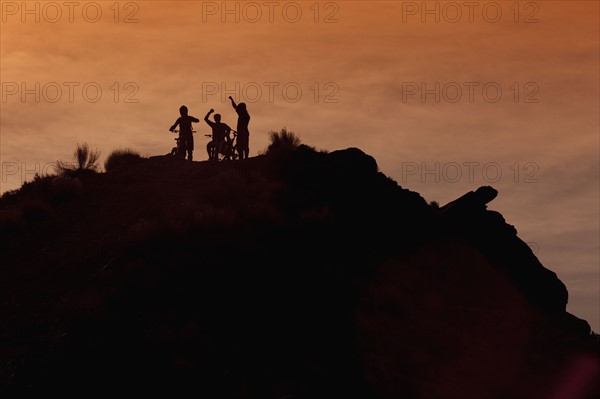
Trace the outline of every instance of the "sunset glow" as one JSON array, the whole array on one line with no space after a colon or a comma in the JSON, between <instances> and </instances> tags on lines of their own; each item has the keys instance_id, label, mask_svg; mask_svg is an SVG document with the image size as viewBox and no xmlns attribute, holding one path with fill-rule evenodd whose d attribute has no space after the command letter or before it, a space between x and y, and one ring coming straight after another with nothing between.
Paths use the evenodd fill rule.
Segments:
<instances>
[{"instance_id":1,"label":"sunset glow","mask_svg":"<svg viewBox=\"0 0 600 399\"><path fill-rule=\"evenodd\" d=\"M199 121L196 137L198 162L207 159L204 134L210 132L202 119L211 107L232 127L237 117L226 97L247 102L250 115L250 156L257 156L268 145L268 132L286 127L300 136L304 143L327 151L356 146L377 160L380 170L405 187L443 205L482 185L492 185L500 194L488 207L500 211L545 266L556 273L570 291L568 311L590 322L593 331L600 331L599 180L599 3L595 1L471 2L335 1L234 2L173 1L25 2L1 1L0 48L0 153L2 168L1 192L13 190L36 174L52 173L55 160L69 160L76 144L86 142L105 156L117 148L133 148L145 156L166 154L173 145L173 134L168 131L183 103Z\"/></svg>"}]
</instances>

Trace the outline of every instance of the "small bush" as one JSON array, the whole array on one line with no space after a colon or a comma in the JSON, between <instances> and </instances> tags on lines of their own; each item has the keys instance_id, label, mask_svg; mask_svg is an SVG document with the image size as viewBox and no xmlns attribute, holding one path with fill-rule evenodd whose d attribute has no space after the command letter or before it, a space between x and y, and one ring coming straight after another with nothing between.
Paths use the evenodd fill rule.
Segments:
<instances>
[{"instance_id":1,"label":"small bush","mask_svg":"<svg viewBox=\"0 0 600 399\"><path fill-rule=\"evenodd\" d=\"M83 172L98 172L100 167L98 161L101 153L97 150L91 150L86 142L82 144L78 144L73 154L75 162L73 163L69 163L61 161L57 161L56 172L61 175L72 175Z\"/></svg>"},{"instance_id":2,"label":"small bush","mask_svg":"<svg viewBox=\"0 0 600 399\"><path fill-rule=\"evenodd\" d=\"M23 184L21 191L25 194L26 193L30 194L36 198L47 200L51 199L53 196L53 181L58 176L47 176L42 178L37 176L33 180L33 181Z\"/></svg>"},{"instance_id":3,"label":"small bush","mask_svg":"<svg viewBox=\"0 0 600 399\"><path fill-rule=\"evenodd\" d=\"M433 208L435 209L439 209L440 207L439 203L436 201L431 201L429 205Z\"/></svg>"},{"instance_id":4,"label":"small bush","mask_svg":"<svg viewBox=\"0 0 600 399\"><path fill-rule=\"evenodd\" d=\"M4 192L1 196L0 194L0 200L3 201L9 201L17 197L18 194L20 190L18 189L15 189Z\"/></svg>"},{"instance_id":5,"label":"small bush","mask_svg":"<svg viewBox=\"0 0 600 399\"><path fill-rule=\"evenodd\" d=\"M108 172L119 168L128 167L142 160L140 154L130 149L117 149L112 152L105 161L104 166L106 172Z\"/></svg>"},{"instance_id":6,"label":"small bush","mask_svg":"<svg viewBox=\"0 0 600 399\"><path fill-rule=\"evenodd\" d=\"M274 151L291 151L295 149L300 146L301 142L300 138L294 133L287 130L284 126L280 132L274 131L269 131L269 138L272 143L268 146L267 153Z\"/></svg>"}]
</instances>

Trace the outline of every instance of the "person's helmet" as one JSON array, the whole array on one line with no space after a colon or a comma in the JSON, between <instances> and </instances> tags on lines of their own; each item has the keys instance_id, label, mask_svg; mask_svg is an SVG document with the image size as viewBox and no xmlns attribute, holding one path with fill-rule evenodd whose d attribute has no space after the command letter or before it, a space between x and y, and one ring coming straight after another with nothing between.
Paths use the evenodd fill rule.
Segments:
<instances>
[{"instance_id":1,"label":"person's helmet","mask_svg":"<svg viewBox=\"0 0 600 399\"><path fill-rule=\"evenodd\" d=\"M188 108L184 105L182 105L179 110L181 115L187 115L188 113Z\"/></svg>"},{"instance_id":2,"label":"person's helmet","mask_svg":"<svg viewBox=\"0 0 600 399\"><path fill-rule=\"evenodd\" d=\"M219 114L215 114L214 117L215 121L220 122L221 118L221 115Z\"/></svg>"}]
</instances>

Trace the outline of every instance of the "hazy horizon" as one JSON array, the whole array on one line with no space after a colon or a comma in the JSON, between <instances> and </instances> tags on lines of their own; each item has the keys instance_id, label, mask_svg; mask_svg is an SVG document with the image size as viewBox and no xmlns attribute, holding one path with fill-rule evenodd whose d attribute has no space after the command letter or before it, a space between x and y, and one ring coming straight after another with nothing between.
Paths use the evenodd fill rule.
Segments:
<instances>
[{"instance_id":1,"label":"hazy horizon","mask_svg":"<svg viewBox=\"0 0 600 399\"><path fill-rule=\"evenodd\" d=\"M31 2L25 11L21 2L2 1L0 31L0 161L2 165L0 192L15 189L56 160L70 160L75 144L85 142L102 152L102 161L115 148L131 148L146 156L166 154L173 145L173 135L167 130L178 116L179 105L186 104L193 116L202 119L211 107L223 115L223 121L234 127L236 115L227 100L228 95L247 103L250 114L250 156L255 156L268 145L268 131L286 127L299 135L305 144L328 150L357 147L374 157L383 173L429 200L444 204L482 185L492 185L500 194L489 206L517 228L519 237L530 244L544 266L557 273L569 290L568 311L589 321L595 332L600 331L599 16L598 1L475 2L472 8L461 2L320 1L248 2L143 1L131 2L74 2L72 8L55 2ZM195 160L206 160L204 135L209 130L202 120L197 126Z\"/></svg>"}]
</instances>

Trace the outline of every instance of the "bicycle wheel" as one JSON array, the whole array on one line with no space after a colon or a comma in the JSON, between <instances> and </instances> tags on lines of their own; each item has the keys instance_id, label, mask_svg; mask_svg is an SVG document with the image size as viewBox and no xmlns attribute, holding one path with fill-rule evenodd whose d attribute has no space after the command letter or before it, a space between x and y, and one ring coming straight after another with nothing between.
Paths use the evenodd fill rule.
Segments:
<instances>
[{"instance_id":1,"label":"bicycle wheel","mask_svg":"<svg viewBox=\"0 0 600 399\"><path fill-rule=\"evenodd\" d=\"M226 142L224 142L222 146L222 150L221 153L223 157L221 160L230 160L231 158L232 152L230 143Z\"/></svg>"},{"instance_id":2,"label":"bicycle wheel","mask_svg":"<svg viewBox=\"0 0 600 399\"><path fill-rule=\"evenodd\" d=\"M237 144L232 148L231 153L231 158L232 160L236 160L240 158L239 152Z\"/></svg>"},{"instance_id":3,"label":"bicycle wheel","mask_svg":"<svg viewBox=\"0 0 600 399\"><path fill-rule=\"evenodd\" d=\"M209 162L211 160L215 160L217 155L216 152L216 148L213 142L212 141L208 143L207 143L206 147L209 158Z\"/></svg>"}]
</instances>

